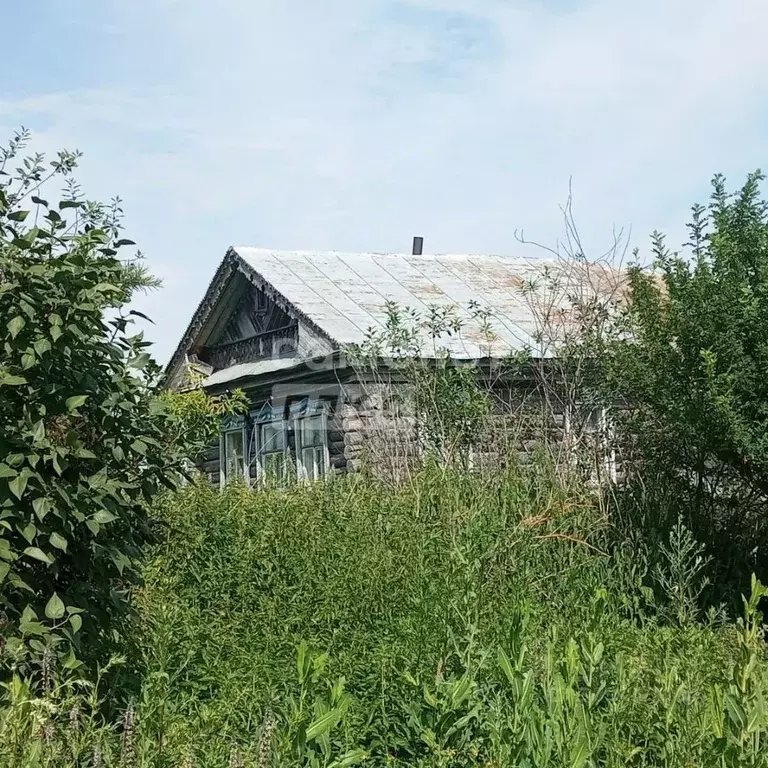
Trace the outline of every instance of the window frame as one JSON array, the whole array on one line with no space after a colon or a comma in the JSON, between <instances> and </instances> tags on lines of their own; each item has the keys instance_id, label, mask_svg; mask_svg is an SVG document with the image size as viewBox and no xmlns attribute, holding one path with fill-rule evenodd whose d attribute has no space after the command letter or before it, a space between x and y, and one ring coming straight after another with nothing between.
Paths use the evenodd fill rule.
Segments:
<instances>
[{"instance_id":1,"label":"window frame","mask_svg":"<svg viewBox=\"0 0 768 768\"><path fill-rule=\"evenodd\" d=\"M596 437L596 445L599 451L596 463L593 469L598 472L597 481L606 481L612 485L616 484L618 477L618 460L615 445L615 436L611 416L612 407L604 405L591 406L584 421L585 431L590 430ZM584 408L585 404L577 403L576 405L566 404L563 413L563 425L566 435L570 433L573 427L573 411L578 408Z\"/></svg>"},{"instance_id":2,"label":"window frame","mask_svg":"<svg viewBox=\"0 0 768 768\"><path fill-rule=\"evenodd\" d=\"M220 435L219 448L219 487L223 490L227 483L232 479L228 477L228 461L227 450L228 436L240 433L242 442L241 471L242 478L247 486L250 486L249 477L248 444L247 424L244 418L236 424L223 424Z\"/></svg>"},{"instance_id":3,"label":"window frame","mask_svg":"<svg viewBox=\"0 0 768 768\"><path fill-rule=\"evenodd\" d=\"M267 402L257 411L251 412L251 427L249 443L249 448L253 445L253 455L249 455L248 472L250 476L250 467L255 465L257 482L262 485L267 481L266 457L273 455L283 455L283 477L277 478L279 484L283 483L289 478L291 451L287 426L288 422L283 408L277 409ZM264 451L263 428L268 425L279 425L282 442L282 450L274 450Z\"/></svg>"},{"instance_id":4,"label":"window frame","mask_svg":"<svg viewBox=\"0 0 768 768\"><path fill-rule=\"evenodd\" d=\"M309 398L305 398L291 407L291 419L293 424L297 474L299 480L303 482L318 482L330 476L330 454L328 442L328 405L325 401ZM323 437L321 445L304 446L303 441L305 423L315 419L319 420L320 426L319 430ZM315 476L315 472L310 476L304 461L304 450L313 452L313 470L317 465L317 452L322 451L323 471L319 476Z\"/></svg>"}]
</instances>

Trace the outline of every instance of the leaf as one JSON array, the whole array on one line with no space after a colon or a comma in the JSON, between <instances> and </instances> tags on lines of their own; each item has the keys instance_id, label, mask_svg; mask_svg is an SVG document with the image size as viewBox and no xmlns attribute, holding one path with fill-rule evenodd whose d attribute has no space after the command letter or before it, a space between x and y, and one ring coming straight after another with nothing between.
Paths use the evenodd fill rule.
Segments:
<instances>
[{"instance_id":1,"label":"leaf","mask_svg":"<svg viewBox=\"0 0 768 768\"><path fill-rule=\"evenodd\" d=\"M570 768L582 768L584 765L588 757L590 752L588 740L585 734L580 732L578 735L576 744L572 748L570 758Z\"/></svg>"},{"instance_id":2,"label":"leaf","mask_svg":"<svg viewBox=\"0 0 768 768\"><path fill-rule=\"evenodd\" d=\"M7 327L13 340L18 335L27 323L24 317L20 315L18 315L13 318L7 323Z\"/></svg>"},{"instance_id":3,"label":"leaf","mask_svg":"<svg viewBox=\"0 0 768 768\"><path fill-rule=\"evenodd\" d=\"M128 362L128 367L139 369L143 369L149 362L151 358L150 354L145 352L140 354L133 358Z\"/></svg>"},{"instance_id":4,"label":"leaf","mask_svg":"<svg viewBox=\"0 0 768 768\"><path fill-rule=\"evenodd\" d=\"M344 707L338 707L313 721L307 729L306 734L307 741L315 740L319 737L328 732L337 725L344 713Z\"/></svg>"},{"instance_id":5,"label":"leaf","mask_svg":"<svg viewBox=\"0 0 768 768\"><path fill-rule=\"evenodd\" d=\"M31 195L31 201L36 204L41 205L48 207L48 202L45 200L37 196L33 195L32 197Z\"/></svg>"},{"instance_id":6,"label":"leaf","mask_svg":"<svg viewBox=\"0 0 768 768\"><path fill-rule=\"evenodd\" d=\"M62 335L61 328L57 325L53 325L50 331L51 337L55 343Z\"/></svg>"},{"instance_id":7,"label":"leaf","mask_svg":"<svg viewBox=\"0 0 768 768\"><path fill-rule=\"evenodd\" d=\"M145 456L147 452L147 444L141 440L137 439L131 443L131 449L137 453Z\"/></svg>"},{"instance_id":8,"label":"leaf","mask_svg":"<svg viewBox=\"0 0 768 768\"><path fill-rule=\"evenodd\" d=\"M347 752L338 759L330 764L328 768L347 768L360 762L366 759L367 753L362 749L356 749Z\"/></svg>"},{"instance_id":9,"label":"leaf","mask_svg":"<svg viewBox=\"0 0 768 768\"><path fill-rule=\"evenodd\" d=\"M76 395L70 397L66 399L65 403L67 410L71 413L84 404L87 399L88 395Z\"/></svg>"},{"instance_id":10,"label":"leaf","mask_svg":"<svg viewBox=\"0 0 768 768\"><path fill-rule=\"evenodd\" d=\"M78 661L76 657L72 648L70 647L69 651L63 658L61 662L64 668L70 670L75 670L82 666L84 662Z\"/></svg>"},{"instance_id":11,"label":"leaf","mask_svg":"<svg viewBox=\"0 0 768 768\"><path fill-rule=\"evenodd\" d=\"M0 373L0 384L10 386L19 386L27 383L27 380L23 377L17 375L13 375L2 373Z\"/></svg>"},{"instance_id":12,"label":"leaf","mask_svg":"<svg viewBox=\"0 0 768 768\"><path fill-rule=\"evenodd\" d=\"M44 635L46 631L45 627L40 623L36 621L26 621L22 620L19 624L19 628L24 635Z\"/></svg>"},{"instance_id":13,"label":"leaf","mask_svg":"<svg viewBox=\"0 0 768 768\"><path fill-rule=\"evenodd\" d=\"M52 502L47 498L35 498L32 503L33 509L38 519L42 522L52 506Z\"/></svg>"},{"instance_id":14,"label":"leaf","mask_svg":"<svg viewBox=\"0 0 768 768\"><path fill-rule=\"evenodd\" d=\"M46 563L50 565L54 562L47 554L40 549L36 547L29 547L24 550L24 554L30 557Z\"/></svg>"},{"instance_id":15,"label":"leaf","mask_svg":"<svg viewBox=\"0 0 768 768\"><path fill-rule=\"evenodd\" d=\"M5 538L0 538L0 558L11 561L15 560L16 558L15 554L11 551L10 544Z\"/></svg>"},{"instance_id":16,"label":"leaf","mask_svg":"<svg viewBox=\"0 0 768 768\"><path fill-rule=\"evenodd\" d=\"M18 474L16 471L9 467L4 463L0 463L0 478L14 477Z\"/></svg>"},{"instance_id":17,"label":"leaf","mask_svg":"<svg viewBox=\"0 0 768 768\"><path fill-rule=\"evenodd\" d=\"M502 670L510 683L514 683L515 679L515 674L510 660L503 648L499 647L497 653L497 659L499 666Z\"/></svg>"},{"instance_id":18,"label":"leaf","mask_svg":"<svg viewBox=\"0 0 768 768\"><path fill-rule=\"evenodd\" d=\"M7 214L7 219L14 221L23 222L27 217L29 215L29 211L25 210L18 210Z\"/></svg>"},{"instance_id":19,"label":"leaf","mask_svg":"<svg viewBox=\"0 0 768 768\"><path fill-rule=\"evenodd\" d=\"M48 602L45 607L45 613L46 617L53 620L58 619L63 617L65 613L65 605L55 592Z\"/></svg>"},{"instance_id":20,"label":"leaf","mask_svg":"<svg viewBox=\"0 0 768 768\"><path fill-rule=\"evenodd\" d=\"M32 435L32 439L37 442L45 439L45 426L43 420L41 419L33 426Z\"/></svg>"},{"instance_id":21,"label":"leaf","mask_svg":"<svg viewBox=\"0 0 768 768\"><path fill-rule=\"evenodd\" d=\"M47 352L52 348L51 342L45 337L41 337L33 343L33 347L38 356L41 356Z\"/></svg>"},{"instance_id":22,"label":"leaf","mask_svg":"<svg viewBox=\"0 0 768 768\"><path fill-rule=\"evenodd\" d=\"M10 570L10 565L5 562L0 562L0 584L3 582Z\"/></svg>"},{"instance_id":23,"label":"leaf","mask_svg":"<svg viewBox=\"0 0 768 768\"><path fill-rule=\"evenodd\" d=\"M25 474L20 474L8 483L11 492L20 500L27 486L28 480L28 476Z\"/></svg>"},{"instance_id":24,"label":"leaf","mask_svg":"<svg viewBox=\"0 0 768 768\"><path fill-rule=\"evenodd\" d=\"M70 208L79 208L83 207L83 203L79 201L71 200L66 200L59 202L59 209L62 210Z\"/></svg>"},{"instance_id":25,"label":"leaf","mask_svg":"<svg viewBox=\"0 0 768 768\"><path fill-rule=\"evenodd\" d=\"M470 693L471 683L472 682L470 676L464 675L454 686L451 692L451 705L455 708L465 700Z\"/></svg>"},{"instance_id":26,"label":"leaf","mask_svg":"<svg viewBox=\"0 0 768 768\"><path fill-rule=\"evenodd\" d=\"M153 324L155 324L153 320L145 314L139 311L135 310L130 310L127 315L132 315L137 316Z\"/></svg>"},{"instance_id":27,"label":"leaf","mask_svg":"<svg viewBox=\"0 0 768 768\"><path fill-rule=\"evenodd\" d=\"M67 539L62 536L56 532L52 532L49 538L49 541L52 546L65 552L67 551L68 544Z\"/></svg>"},{"instance_id":28,"label":"leaf","mask_svg":"<svg viewBox=\"0 0 768 768\"><path fill-rule=\"evenodd\" d=\"M21 533L25 540L31 545L33 542L37 534L37 527L32 523L28 523L21 532Z\"/></svg>"},{"instance_id":29,"label":"leaf","mask_svg":"<svg viewBox=\"0 0 768 768\"><path fill-rule=\"evenodd\" d=\"M725 703L730 719L738 731L745 731L747 724L747 715L740 701L732 693L728 692L725 696Z\"/></svg>"},{"instance_id":30,"label":"leaf","mask_svg":"<svg viewBox=\"0 0 768 768\"><path fill-rule=\"evenodd\" d=\"M116 515L114 515L106 510L103 509L96 512L91 518L100 524L106 524L118 519Z\"/></svg>"},{"instance_id":31,"label":"leaf","mask_svg":"<svg viewBox=\"0 0 768 768\"><path fill-rule=\"evenodd\" d=\"M80 615L74 614L69 616L69 622L72 627L73 632L76 633L79 631L82 626L82 619Z\"/></svg>"}]
</instances>

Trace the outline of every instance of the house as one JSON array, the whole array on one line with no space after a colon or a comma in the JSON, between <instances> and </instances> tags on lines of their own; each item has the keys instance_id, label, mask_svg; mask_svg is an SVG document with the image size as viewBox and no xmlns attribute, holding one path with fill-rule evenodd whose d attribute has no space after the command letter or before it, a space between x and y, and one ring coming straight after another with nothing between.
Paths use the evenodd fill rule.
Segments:
<instances>
[{"instance_id":1,"label":"house","mask_svg":"<svg viewBox=\"0 0 768 768\"><path fill-rule=\"evenodd\" d=\"M453 360L478 360L485 369L525 348L542 359L551 353L543 347L542 326L556 315L559 326L574 289L572 273L562 284L552 281L552 274L563 274L562 263L487 255L424 255L418 243L410 254L279 252L249 247L229 248L166 369L167 386L184 388L190 368L203 375L202 385L213 394L241 387L247 394L252 407L246 416L224 422L220 441L201 466L215 484L240 475L250 483L270 474L283 475L291 465L302 478L314 479L356 466L379 427L389 425L371 386L345 351L352 345L365 345L372 329L381 329L387 322L387 301L425 313L449 309L463 325L459 332L438 339ZM543 303L549 315L538 313L530 296L541 295L541 282L550 286ZM425 358L439 354L433 339L426 334L418 356ZM397 444L407 453L414 448L406 429ZM483 328L477 328L478 308L483 308Z\"/></svg>"}]
</instances>

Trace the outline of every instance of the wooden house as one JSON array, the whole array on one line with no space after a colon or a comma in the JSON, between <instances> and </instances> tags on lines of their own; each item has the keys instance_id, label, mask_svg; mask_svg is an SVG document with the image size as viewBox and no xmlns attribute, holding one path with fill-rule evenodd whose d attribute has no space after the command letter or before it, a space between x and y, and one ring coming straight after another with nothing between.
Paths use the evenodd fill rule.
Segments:
<instances>
[{"instance_id":1,"label":"wooden house","mask_svg":"<svg viewBox=\"0 0 768 768\"><path fill-rule=\"evenodd\" d=\"M202 468L216 484L237 475L252 483L271 472L279 475L293 466L301 478L316 479L330 472L354 468L386 418L382 413L382 404L346 353L349 345L364 345L371 332L386 325L388 302L426 314L450 307L462 326L459 331L438 341L453 359L479 361L482 370L524 348L545 357L538 319L529 298L538 281L547 281L558 263L490 255L425 255L416 246L411 254L312 252L279 252L249 247L231 247L225 255L167 367L166 377L169 387L183 388L190 367L202 373L202 385L213 394L241 387L247 394L252 407L246 416L223 423L220 443L213 447ZM437 353L433 338L426 338L419 354L425 358ZM411 439L406 429L399 443L408 454ZM484 329L477 329L478 308L483 308Z\"/></svg>"}]
</instances>

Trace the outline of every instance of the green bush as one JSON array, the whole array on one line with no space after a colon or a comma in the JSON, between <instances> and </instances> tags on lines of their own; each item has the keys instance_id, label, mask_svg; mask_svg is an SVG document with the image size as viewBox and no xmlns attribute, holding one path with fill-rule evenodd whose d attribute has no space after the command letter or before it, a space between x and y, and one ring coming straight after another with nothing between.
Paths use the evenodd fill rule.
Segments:
<instances>
[{"instance_id":1,"label":"green bush","mask_svg":"<svg viewBox=\"0 0 768 768\"><path fill-rule=\"evenodd\" d=\"M485 476L432 467L415 474L408 485L395 489L360 475L328 483L257 494L234 485L222 493L202 483L161 498L156 509L169 533L144 566L145 584L134 596L139 617L123 679L104 674L101 684L80 683L60 669L41 670L44 690L17 675L0 698L0 766L92 766L95 749L102 765L142 767L256 765L344 766L363 761L370 765L463 766L766 766L768 672L757 603L764 591L756 582L739 624L698 617L695 601L698 549L682 525L666 547L667 571L656 575L669 593L659 604L635 555L605 553L606 525L584 490L560 486L545 468ZM133 694L121 721L109 720L110 703Z\"/></svg>"},{"instance_id":2,"label":"green bush","mask_svg":"<svg viewBox=\"0 0 768 768\"><path fill-rule=\"evenodd\" d=\"M474 475L427 467L408 486L394 489L358 475L327 484L257 494L233 485L222 494L203 483L164 497L157 508L170 533L144 567L145 584L135 597L140 619L134 640L136 748L147 766L181 765L191 751L202 765L225 765L231 753L258 766L266 727L271 764L328 766L341 759L378 765L679 766L760 765L768 726L762 704L768 689L756 603L762 592L757 584L741 625L697 621L695 607L679 599L660 606L637 574L634 561L604 553L605 525L581 489L561 487L542 466L527 474ZM120 760L120 735L104 725L91 731L89 747L100 738L102 753ZM681 575L672 567L667 580L674 599ZM673 540L668 546L670 563L686 548ZM60 745L66 745L66 711L63 707Z\"/></svg>"},{"instance_id":3,"label":"green bush","mask_svg":"<svg viewBox=\"0 0 768 768\"><path fill-rule=\"evenodd\" d=\"M694 206L688 246L683 254L669 252L661 235L654 235L655 270L630 269L630 297L626 340L612 343L605 358L609 397L628 406L619 416L618 430L633 437L633 454L627 456L626 469L635 477L632 489L619 510L632 528L643 528L650 537L665 536L680 514L694 534L708 545L715 562L711 600L731 599L738 611L738 595L747 588L752 570L764 579L768 574L766 517L768 485L768 378L764 375L768 364L768 204L760 195L761 174L755 172L739 192L728 194L723 177L715 177L710 206Z\"/></svg>"},{"instance_id":4,"label":"green bush","mask_svg":"<svg viewBox=\"0 0 768 768\"><path fill-rule=\"evenodd\" d=\"M73 670L84 660L100 656L116 639L128 609L127 590L137 577L136 563L152 536L149 504L161 488L174 486L184 458L206 443L220 416L237 398L212 399L202 393L158 397L157 367L146 350L148 343L130 329L136 313L126 308L133 291L154 284L136 259L117 256L132 242L120 238L120 203L108 208L81 199L70 175L78 157L64 152L48 166L40 156L25 159L13 174L6 171L28 139L24 132L0 152L0 487L0 637L5 648L0 663L0 680L11 669L27 669L31 658L55 652ZM55 206L41 197L56 177L70 182L64 199Z\"/></svg>"}]
</instances>

